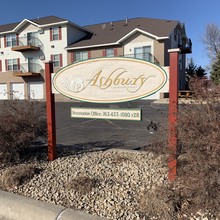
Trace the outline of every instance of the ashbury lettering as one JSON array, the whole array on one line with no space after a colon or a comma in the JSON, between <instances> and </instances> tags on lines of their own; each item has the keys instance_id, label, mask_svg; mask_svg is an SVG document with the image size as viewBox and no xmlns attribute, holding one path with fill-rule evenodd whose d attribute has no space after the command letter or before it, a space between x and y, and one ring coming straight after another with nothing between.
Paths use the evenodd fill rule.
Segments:
<instances>
[{"instance_id":1,"label":"ashbury lettering","mask_svg":"<svg viewBox=\"0 0 220 220\"><path fill-rule=\"evenodd\" d=\"M127 70L123 68L119 68L110 73L108 77L106 77L102 76L102 70L97 73L88 83L81 91L85 90L88 86L93 86L97 87L102 90L105 90L114 86L122 86L126 87L127 91L134 93L141 89L147 80L151 77L156 77L152 75L151 75L147 77L143 74L136 77L127 77L123 76L126 72L127 74Z\"/></svg>"}]
</instances>

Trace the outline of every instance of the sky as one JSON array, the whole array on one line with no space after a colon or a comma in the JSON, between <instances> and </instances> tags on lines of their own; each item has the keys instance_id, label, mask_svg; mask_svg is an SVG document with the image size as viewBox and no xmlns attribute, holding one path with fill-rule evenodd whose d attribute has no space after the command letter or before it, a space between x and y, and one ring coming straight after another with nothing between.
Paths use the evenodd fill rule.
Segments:
<instances>
[{"instance_id":1,"label":"sky","mask_svg":"<svg viewBox=\"0 0 220 220\"><path fill-rule=\"evenodd\" d=\"M220 4L219 0L211 0L207 1L199 0L131 0L65 0L39 0L35 1L25 0L12 0L8 1L2 1L0 7L0 25L21 21L26 18L31 19L52 15L64 18L79 25L83 26L91 24L96 24L106 22L110 22L137 17L156 18L160 19L177 20L185 24L187 36L192 40L193 47L192 48L193 53L188 55L188 59L192 57L196 65L205 68L209 63L209 59L205 50L205 47L202 41L207 25L214 23L220 27L220 14L219 12Z\"/></svg>"}]
</instances>

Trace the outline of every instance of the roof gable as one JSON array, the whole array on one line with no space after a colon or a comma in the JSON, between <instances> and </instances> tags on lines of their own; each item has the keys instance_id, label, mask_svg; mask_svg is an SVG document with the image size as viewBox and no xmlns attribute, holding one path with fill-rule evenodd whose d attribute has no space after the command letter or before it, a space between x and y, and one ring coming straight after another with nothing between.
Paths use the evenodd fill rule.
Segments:
<instances>
[{"instance_id":1,"label":"roof gable","mask_svg":"<svg viewBox=\"0 0 220 220\"><path fill-rule=\"evenodd\" d=\"M46 16L48 17L44 17L35 19L25 19L20 22L9 24L4 25L0 25L0 34L7 33L11 33L19 31L20 29L21 28L28 23L32 24L38 27L43 27L52 25L59 24L67 23L68 21L68 20L54 16Z\"/></svg>"},{"instance_id":2,"label":"roof gable","mask_svg":"<svg viewBox=\"0 0 220 220\"><path fill-rule=\"evenodd\" d=\"M179 23L178 21L170 20L153 19L147 18L134 18L131 19L105 23L93 25L85 26L86 30L87 29L94 34L88 39L83 39L70 45L67 49L77 49L82 48L99 46L103 45L118 44L132 35L137 32L140 32L144 34L154 38L158 40L160 39L164 39L168 38L171 33Z\"/></svg>"}]
</instances>

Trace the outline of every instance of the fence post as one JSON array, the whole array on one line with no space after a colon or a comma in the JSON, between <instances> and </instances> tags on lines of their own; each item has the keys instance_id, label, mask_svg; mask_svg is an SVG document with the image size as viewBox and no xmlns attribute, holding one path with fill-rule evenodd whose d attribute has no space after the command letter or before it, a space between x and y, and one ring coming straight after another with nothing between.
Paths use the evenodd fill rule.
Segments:
<instances>
[{"instance_id":1,"label":"fence post","mask_svg":"<svg viewBox=\"0 0 220 220\"><path fill-rule=\"evenodd\" d=\"M45 63L45 72L46 90L46 99L47 117L47 121L48 139L48 160L51 161L55 159L56 159L56 134L55 115L55 101L54 94L52 94L52 88L51 77L51 73L53 73L53 62L50 61Z\"/></svg>"}]
</instances>

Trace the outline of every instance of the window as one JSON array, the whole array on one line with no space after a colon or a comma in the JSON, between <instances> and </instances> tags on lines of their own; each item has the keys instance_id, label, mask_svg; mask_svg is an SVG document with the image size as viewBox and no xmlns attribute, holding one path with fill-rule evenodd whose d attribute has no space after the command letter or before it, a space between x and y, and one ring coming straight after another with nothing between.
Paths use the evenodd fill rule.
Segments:
<instances>
[{"instance_id":1,"label":"window","mask_svg":"<svg viewBox=\"0 0 220 220\"><path fill-rule=\"evenodd\" d=\"M13 71L20 70L20 68L19 59L9 59L7 60L6 61L6 71Z\"/></svg>"},{"instance_id":2,"label":"window","mask_svg":"<svg viewBox=\"0 0 220 220\"><path fill-rule=\"evenodd\" d=\"M145 47L140 47L134 48L134 57L138 59L144 59L142 60L152 61L151 46L143 46Z\"/></svg>"},{"instance_id":3,"label":"window","mask_svg":"<svg viewBox=\"0 0 220 220\"><path fill-rule=\"evenodd\" d=\"M6 37L6 41L5 46L8 47L17 46L17 36L15 35L7 35Z\"/></svg>"},{"instance_id":4,"label":"window","mask_svg":"<svg viewBox=\"0 0 220 220\"><path fill-rule=\"evenodd\" d=\"M62 39L61 27L52 27L54 28L50 28L50 39L51 41L60 40Z\"/></svg>"},{"instance_id":5,"label":"window","mask_svg":"<svg viewBox=\"0 0 220 220\"><path fill-rule=\"evenodd\" d=\"M89 58L88 55L88 51L82 51L78 52L75 52L75 59L74 59L76 62L84 60L87 60Z\"/></svg>"},{"instance_id":6,"label":"window","mask_svg":"<svg viewBox=\"0 0 220 220\"><path fill-rule=\"evenodd\" d=\"M102 53L103 57L113 57L118 56L118 52L117 48L107 48L109 49L104 49Z\"/></svg>"},{"instance_id":7,"label":"window","mask_svg":"<svg viewBox=\"0 0 220 220\"><path fill-rule=\"evenodd\" d=\"M54 67L62 67L62 54L53 54L55 55L51 55L51 59L54 63Z\"/></svg>"},{"instance_id":8,"label":"window","mask_svg":"<svg viewBox=\"0 0 220 220\"><path fill-rule=\"evenodd\" d=\"M106 49L106 57L114 57L114 49L112 48L108 49Z\"/></svg>"}]
</instances>

